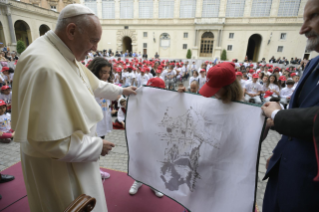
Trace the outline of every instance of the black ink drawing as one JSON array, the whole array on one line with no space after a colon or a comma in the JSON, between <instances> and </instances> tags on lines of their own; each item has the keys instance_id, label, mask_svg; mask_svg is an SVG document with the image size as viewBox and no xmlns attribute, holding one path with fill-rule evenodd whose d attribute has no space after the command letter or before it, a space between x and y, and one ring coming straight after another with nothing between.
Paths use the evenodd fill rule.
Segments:
<instances>
[{"instance_id":1,"label":"black ink drawing","mask_svg":"<svg viewBox=\"0 0 319 212\"><path fill-rule=\"evenodd\" d=\"M219 149L219 143L221 128L221 126L214 124L209 120L190 107L185 114L179 116L173 117L169 114L169 108L165 111L162 121L158 124L163 131L159 133L161 141L165 142L167 146L164 153L164 161L161 161L162 164L161 169L161 178L165 184L165 187L171 191L179 190L179 185L186 184L191 192L193 192L196 186L197 179L200 179L200 175L197 170L199 166L200 150L204 143L209 145L214 148Z\"/></svg>"}]
</instances>

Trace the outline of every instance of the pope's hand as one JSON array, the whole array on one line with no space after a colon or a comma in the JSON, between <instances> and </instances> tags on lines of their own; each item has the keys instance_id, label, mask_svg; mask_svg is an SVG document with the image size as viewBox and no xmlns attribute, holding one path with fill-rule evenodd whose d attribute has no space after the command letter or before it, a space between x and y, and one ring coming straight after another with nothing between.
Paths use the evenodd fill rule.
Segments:
<instances>
[{"instance_id":1,"label":"pope's hand","mask_svg":"<svg viewBox=\"0 0 319 212\"><path fill-rule=\"evenodd\" d=\"M264 104L261 108L263 111L266 117L271 118L271 115L273 111L277 110L281 110L281 106L276 102L268 102Z\"/></svg>"},{"instance_id":2,"label":"pope's hand","mask_svg":"<svg viewBox=\"0 0 319 212\"><path fill-rule=\"evenodd\" d=\"M116 146L112 143L108 141L104 140L103 141L103 145L101 155L104 156L107 154L108 154L109 151L112 150L113 146L114 147Z\"/></svg>"},{"instance_id":3,"label":"pope's hand","mask_svg":"<svg viewBox=\"0 0 319 212\"><path fill-rule=\"evenodd\" d=\"M123 93L122 94L126 96L130 95L131 94L137 95L136 94L136 92L135 92L137 88L133 86L129 86L131 87L123 88Z\"/></svg>"}]
</instances>

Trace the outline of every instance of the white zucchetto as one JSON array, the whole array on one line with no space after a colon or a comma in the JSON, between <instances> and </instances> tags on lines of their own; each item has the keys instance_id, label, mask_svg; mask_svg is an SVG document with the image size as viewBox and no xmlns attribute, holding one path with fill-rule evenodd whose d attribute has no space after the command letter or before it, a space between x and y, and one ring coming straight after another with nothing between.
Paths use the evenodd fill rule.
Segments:
<instances>
[{"instance_id":1,"label":"white zucchetto","mask_svg":"<svg viewBox=\"0 0 319 212\"><path fill-rule=\"evenodd\" d=\"M60 12L59 19L63 19L77 16L82 15L95 15L93 11L89 8L81 4L69 4Z\"/></svg>"}]
</instances>

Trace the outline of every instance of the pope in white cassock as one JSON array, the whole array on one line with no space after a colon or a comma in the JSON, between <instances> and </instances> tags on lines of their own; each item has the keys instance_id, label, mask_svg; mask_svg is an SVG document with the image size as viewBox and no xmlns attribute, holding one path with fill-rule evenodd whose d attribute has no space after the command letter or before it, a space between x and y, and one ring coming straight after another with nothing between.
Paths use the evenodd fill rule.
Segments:
<instances>
[{"instance_id":1,"label":"pope in white cassock","mask_svg":"<svg viewBox=\"0 0 319 212\"><path fill-rule=\"evenodd\" d=\"M103 212L107 211L104 191L99 170L99 159L100 155L104 156L115 145L98 137L95 133L96 125L103 117L101 109L95 100L95 96L107 99L114 100L121 94L127 95L135 94L135 87L123 88L99 80L84 66L80 63L91 50L96 51L102 32L99 20L89 8L78 4L71 4L64 8L60 13L55 31L50 31L33 42L22 54L16 67L13 86L12 107L12 127L15 131L14 141L21 143L21 156L22 166L30 208L32 212L61 212L76 198L83 193L96 198L97 202L94 211Z\"/></svg>"}]
</instances>

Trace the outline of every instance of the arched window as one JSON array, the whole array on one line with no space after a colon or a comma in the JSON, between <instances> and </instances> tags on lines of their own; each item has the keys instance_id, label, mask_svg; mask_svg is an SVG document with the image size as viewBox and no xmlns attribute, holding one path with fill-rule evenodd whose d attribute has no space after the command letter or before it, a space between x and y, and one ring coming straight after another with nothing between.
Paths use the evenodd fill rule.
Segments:
<instances>
[{"instance_id":1,"label":"arched window","mask_svg":"<svg viewBox=\"0 0 319 212\"><path fill-rule=\"evenodd\" d=\"M300 5L300 0L280 0L280 2L278 12L278 16L298 16L299 9Z\"/></svg>"},{"instance_id":2,"label":"arched window","mask_svg":"<svg viewBox=\"0 0 319 212\"><path fill-rule=\"evenodd\" d=\"M160 37L160 45L161 47L166 48L170 47L170 35L166 33L163 33Z\"/></svg>"},{"instance_id":3,"label":"arched window","mask_svg":"<svg viewBox=\"0 0 319 212\"><path fill-rule=\"evenodd\" d=\"M114 0L102 0L102 18L105 19L114 19L115 17L115 7Z\"/></svg>"}]
</instances>

